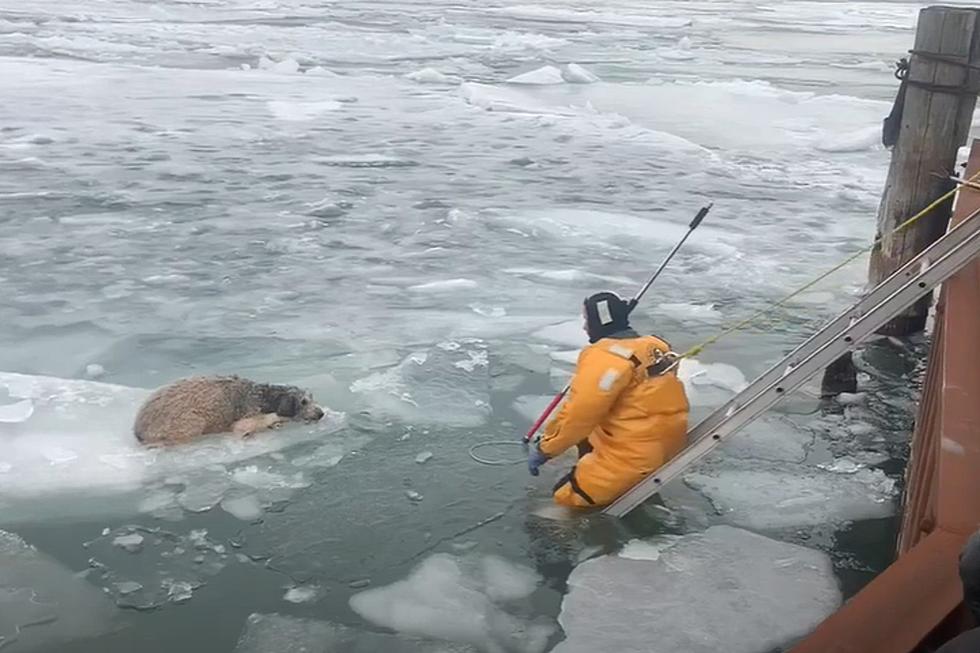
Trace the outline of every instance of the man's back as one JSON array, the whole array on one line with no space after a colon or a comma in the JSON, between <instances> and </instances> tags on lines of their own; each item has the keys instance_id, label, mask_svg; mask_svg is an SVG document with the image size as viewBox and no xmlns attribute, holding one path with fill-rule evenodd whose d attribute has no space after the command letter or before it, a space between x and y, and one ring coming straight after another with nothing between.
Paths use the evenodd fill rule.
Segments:
<instances>
[{"instance_id":1,"label":"man's back","mask_svg":"<svg viewBox=\"0 0 980 653\"><path fill-rule=\"evenodd\" d=\"M670 350L668 344L654 335L620 339L606 338L591 346L605 351L595 364L609 364L611 357L616 357L629 364L620 363L610 369L631 375L631 381L625 387L589 439L594 449L607 450L610 455L625 463L648 472L652 463L658 465L677 454L686 442L687 421L689 406L683 384L673 370L661 374L651 373L660 358Z\"/></svg>"},{"instance_id":2,"label":"man's back","mask_svg":"<svg viewBox=\"0 0 980 653\"><path fill-rule=\"evenodd\" d=\"M586 298L583 303L583 325L591 344L580 353L566 401L546 426L538 443L528 454L529 471L536 476L539 465L576 446L581 456L577 464L554 488L554 501L564 505L582 507L606 505L680 452L685 444L689 403L675 369L665 370L671 363L669 344L656 336L639 336L629 324L630 305L613 292L601 292Z\"/></svg>"}]
</instances>

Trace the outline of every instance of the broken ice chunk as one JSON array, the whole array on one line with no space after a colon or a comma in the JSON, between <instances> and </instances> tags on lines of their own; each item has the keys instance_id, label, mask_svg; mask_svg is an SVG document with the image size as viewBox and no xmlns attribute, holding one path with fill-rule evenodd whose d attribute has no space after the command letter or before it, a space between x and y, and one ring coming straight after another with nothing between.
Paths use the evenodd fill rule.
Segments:
<instances>
[{"instance_id":1,"label":"broken ice chunk","mask_svg":"<svg viewBox=\"0 0 980 653\"><path fill-rule=\"evenodd\" d=\"M142 548L144 540L143 536L138 533L131 533L118 536L113 540L113 544L128 552L133 553L139 552Z\"/></svg>"},{"instance_id":2,"label":"broken ice chunk","mask_svg":"<svg viewBox=\"0 0 980 653\"><path fill-rule=\"evenodd\" d=\"M501 558L461 559L445 554L435 554L426 559L405 579L384 587L370 589L355 595L350 600L351 608L368 621L409 635L436 638L478 647L481 651L511 651L523 653L543 653L554 630L553 623L533 622L504 611L496 603L525 596L534 590L539 580L535 572L511 564Z\"/></svg>"},{"instance_id":3,"label":"broken ice chunk","mask_svg":"<svg viewBox=\"0 0 980 653\"><path fill-rule=\"evenodd\" d=\"M224 470L219 470L211 470L191 475L185 484L185 488L177 498L178 503L186 510L192 512L207 512L217 505L231 486L231 482Z\"/></svg>"},{"instance_id":4,"label":"broken ice chunk","mask_svg":"<svg viewBox=\"0 0 980 653\"><path fill-rule=\"evenodd\" d=\"M320 588L316 586L301 586L291 588L286 592L283 598L286 601L293 603L308 603L316 600L320 592Z\"/></svg>"},{"instance_id":5,"label":"broken ice chunk","mask_svg":"<svg viewBox=\"0 0 980 653\"><path fill-rule=\"evenodd\" d=\"M619 556L604 556L582 563L571 573L559 620L567 636L551 653L593 653L597 651L631 651L703 653L755 653L777 649L810 631L840 605L841 598L830 559L824 553L762 537L751 532L727 526L715 526L704 532L682 536L665 546L656 544L650 547L657 555L644 551L638 560ZM640 553L635 545L631 554Z\"/></svg>"},{"instance_id":6,"label":"broken ice chunk","mask_svg":"<svg viewBox=\"0 0 980 653\"><path fill-rule=\"evenodd\" d=\"M262 516L263 510L258 498L253 494L248 494L235 497L227 497L223 499L220 504L222 509L238 519L245 521L254 521Z\"/></svg>"},{"instance_id":7,"label":"broken ice chunk","mask_svg":"<svg viewBox=\"0 0 980 653\"><path fill-rule=\"evenodd\" d=\"M704 494L727 520L739 526L755 529L767 529L811 526L890 516L893 511L894 482L880 470L865 469L853 474L838 474L808 466L782 464L778 466L758 466L692 473L684 477L685 483Z\"/></svg>"},{"instance_id":8,"label":"broken ice chunk","mask_svg":"<svg viewBox=\"0 0 980 653\"><path fill-rule=\"evenodd\" d=\"M6 405L0 405L0 423L21 423L26 421L34 414L34 407L33 403L29 398L15 403Z\"/></svg>"},{"instance_id":9,"label":"broken ice chunk","mask_svg":"<svg viewBox=\"0 0 980 653\"><path fill-rule=\"evenodd\" d=\"M183 581L173 581L165 582L164 586L167 590L167 596L169 601L176 603L183 603L190 600L193 595L193 587L189 582Z\"/></svg>"}]
</instances>

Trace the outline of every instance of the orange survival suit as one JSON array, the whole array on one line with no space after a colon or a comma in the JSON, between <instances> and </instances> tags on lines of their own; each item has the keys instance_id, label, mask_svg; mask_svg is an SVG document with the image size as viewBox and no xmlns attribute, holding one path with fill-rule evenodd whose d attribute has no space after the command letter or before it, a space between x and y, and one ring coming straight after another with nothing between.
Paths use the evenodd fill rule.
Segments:
<instances>
[{"instance_id":1,"label":"orange survival suit","mask_svg":"<svg viewBox=\"0 0 980 653\"><path fill-rule=\"evenodd\" d=\"M554 500L559 504L575 507L601 507L611 503L648 474L656 470L680 452L686 444L689 405L683 385L673 370L663 373L670 361L661 358L671 350L668 342L654 336L640 336L628 326L628 305L613 293L599 293L584 300L584 313L591 344L580 353L567 400L554 418L548 423L538 444L539 452L551 459L573 446L579 447L580 461L554 488Z\"/></svg>"}]
</instances>

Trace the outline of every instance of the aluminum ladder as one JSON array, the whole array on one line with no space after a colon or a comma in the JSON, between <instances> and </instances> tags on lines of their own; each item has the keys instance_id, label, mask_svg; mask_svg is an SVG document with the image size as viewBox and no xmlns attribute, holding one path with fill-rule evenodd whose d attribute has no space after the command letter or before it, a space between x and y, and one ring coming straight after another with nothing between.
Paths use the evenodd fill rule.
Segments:
<instances>
[{"instance_id":1,"label":"aluminum ladder","mask_svg":"<svg viewBox=\"0 0 980 653\"><path fill-rule=\"evenodd\" d=\"M603 510L604 514L621 517L637 507L732 435L738 432L839 357L873 334L878 329L968 264L980 253L980 218L977 210L882 282L869 293L756 379L747 387L696 425L688 434L688 446L672 460L644 479Z\"/></svg>"}]
</instances>

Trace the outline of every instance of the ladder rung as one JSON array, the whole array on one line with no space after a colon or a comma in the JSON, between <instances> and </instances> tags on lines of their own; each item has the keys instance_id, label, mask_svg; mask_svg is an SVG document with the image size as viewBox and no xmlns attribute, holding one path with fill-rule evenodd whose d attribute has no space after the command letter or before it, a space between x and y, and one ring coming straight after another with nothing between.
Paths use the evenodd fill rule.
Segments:
<instances>
[{"instance_id":1,"label":"ladder rung","mask_svg":"<svg viewBox=\"0 0 980 653\"><path fill-rule=\"evenodd\" d=\"M969 216L942 238L936 241L879 284L869 293L825 325L816 333L756 379L740 393L718 408L696 425L688 434L689 441L694 442L707 435L738 407L739 402L752 397L786 373L787 368L793 367L832 339L854 321L883 301L917 273L923 263L936 258L948 252L970 236L973 220L980 224L980 209Z\"/></svg>"},{"instance_id":2,"label":"ladder rung","mask_svg":"<svg viewBox=\"0 0 980 653\"><path fill-rule=\"evenodd\" d=\"M689 434L690 444L676 457L639 483L602 512L615 516L623 516L655 494L665 485L720 444L724 439L740 430L805 382L808 378L828 365L962 268L980 253L979 209L920 254L908 262L864 298L824 327L806 342L780 361L741 392L698 424Z\"/></svg>"}]
</instances>

